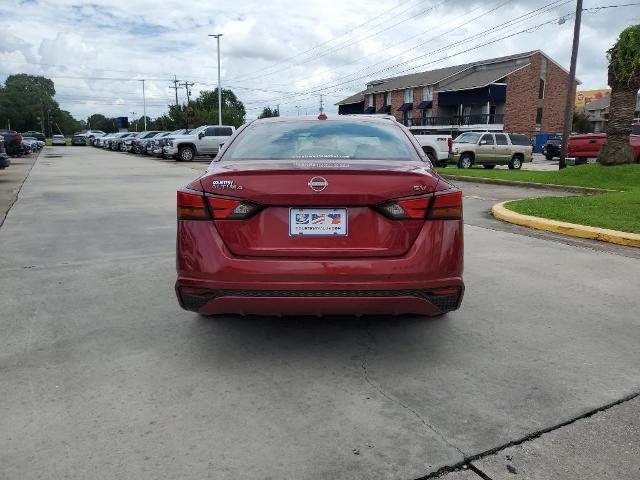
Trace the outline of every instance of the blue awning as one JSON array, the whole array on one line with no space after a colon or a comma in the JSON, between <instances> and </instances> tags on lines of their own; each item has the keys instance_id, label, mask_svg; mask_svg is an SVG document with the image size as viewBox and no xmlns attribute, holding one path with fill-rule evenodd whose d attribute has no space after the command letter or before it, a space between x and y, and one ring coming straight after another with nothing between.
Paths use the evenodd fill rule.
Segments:
<instances>
[{"instance_id":1,"label":"blue awning","mask_svg":"<svg viewBox=\"0 0 640 480\"><path fill-rule=\"evenodd\" d=\"M433 108L432 107L432 101L422 101L417 107L417 109L423 109L421 110Z\"/></svg>"},{"instance_id":2,"label":"blue awning","mask_svg":"<svg viewBox=\"0 0 640 480\"><path fill-rule=\"evenodd\" d=\"M379 114L390 113L391 109L391 106L389 105L384 105L386 106L382 106L377 112Z\"/></svg>"},{"instance_id":3,"label":"blue awning","mask_svg":"<svg viewBox=\"0 0 640 480\"><path fill-rule=\"evenodd\" d=\"M403 103L398 109L398 111L405 111L412 110L413 108L413 103Z\"/></svg>"},{"instance_id":4,"label":"blue awning","mask_svg":"<svg viewBox=\"0 0 640 480\"><path fill-rule=\"evenodd\" d=\"M464 90L452 91L440 91L438 94L438 106L478 105L484 105L488 102L492 104L501 104L506 102L506 85L496 85L492 84L485 87Z\"/></svg>"},{"instance_id":5,"label":"blue awning","mask_svg":"<svg viewBox=\"0 0 640 480\"><path fill-rule=\"evenodd\" d=\"M365 109L363 113L366 114L371 114L375 112L375 107L371 107L371 106Z\"/></svg>"}]
</instances>

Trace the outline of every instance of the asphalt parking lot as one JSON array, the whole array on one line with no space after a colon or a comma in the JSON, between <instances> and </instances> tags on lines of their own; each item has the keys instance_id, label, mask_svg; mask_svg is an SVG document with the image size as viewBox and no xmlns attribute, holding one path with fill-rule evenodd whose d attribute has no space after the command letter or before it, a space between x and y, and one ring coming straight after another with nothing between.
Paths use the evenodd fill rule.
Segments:
<instances>
[{"instance_id":1,"label":"asphalt parking lot","mask_svg":"<svg viewBox=\"0 0 640 480\"><path fill-rule=\"evenodd\" d=\"M640 391L638 329L640 259L636 251L587 241L579 242L500 223L486 213L493 202L523 194L544 195L545 190L514 191L509 188L465 183L465 300L460 310L432 320L418 317L310 318L202 317L180 309L174 296L175 190L195 177L207 163L184 164L81 147L47 147L40 155L0 230L0 392L0 479L96 478L213 479L417 479L471 460L489 478L584 478L590 462L577 465L563 448L578 438L594 439L592 432L600 430L607 448L593 447L616 455L616 478L639 478L637 403L630 399ZM556 464L568 469L566 476L515 476L504 462L517 463L515 471L534 471L528 451L534 451L549 469ZM621 401L605 413L624 423L628 437L612 434L601 414L582 420L582 416ZM479 480L478 474L467 469L444 478ZM583 432L563 441L564 428ZM516 442L508 452L490 453ZM527 441L546 429L554 432Z\"/></svg>"}]
</instances>

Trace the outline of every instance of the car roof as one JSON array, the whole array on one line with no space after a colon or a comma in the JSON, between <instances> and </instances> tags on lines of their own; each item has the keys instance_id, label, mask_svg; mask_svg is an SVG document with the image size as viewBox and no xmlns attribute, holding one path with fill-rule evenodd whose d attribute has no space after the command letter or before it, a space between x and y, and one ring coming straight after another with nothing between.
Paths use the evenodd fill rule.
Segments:
<instances>
[{"instance_id":1,"label":"car roof","mask_svg":"<svg viewBox=\"0 0 640 480\"><path fill-rule=\"evenodd\" d=\"M374 123L385 124L385 125L398 123L391 120L388 115L372 116L374 115L327 115L325 120L320 120L318 115L307 115L303 116L277 117L272 117L254 120L252 123L277 123L281 122L292 123L297 123L305 121L338 121L350 123Z\"/></svg>"}]
</instances>

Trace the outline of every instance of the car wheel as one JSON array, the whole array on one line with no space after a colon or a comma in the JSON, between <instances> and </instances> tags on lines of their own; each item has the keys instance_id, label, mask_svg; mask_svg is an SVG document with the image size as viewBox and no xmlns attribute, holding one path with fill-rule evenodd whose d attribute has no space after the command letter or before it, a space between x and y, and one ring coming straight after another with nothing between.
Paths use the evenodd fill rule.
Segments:
<instances>
[{"instance_id":1,"label":"car wheel","mask_svg":"<svg viewBox=\"0 0 640 480\"><path fill-rule=\"evenodd\" d=\"M437 163L437 159L435 155L430 151L426 151L425 149L425 153L432 165L436 165Z\"/></svg>"},{"instance_id":2,"label":"car wheel","mask_svg":"<svg viewBox=\"0 0 640 480\"><path fill-rule=\"evenodd\" d=\"M495 165L491 164L485 164L482 166L486 169L494 169L495 167Z\"/></svg>"},{"instance_id":3,"label":"car wheel","mask_svg":"<svg viewBox=\"0 0 640 480\"><path fill-rule=\"evenodd\" d=\"M511 160L508 165L509 169L520 169L522 166L522 160L520 156L516 155L514 155L514 156Z\"/></svg>"},{"instance_id":4,"label":"car wheel","mask_svg":"<svg viewBox=\"0 0 640 480\"><path fill-rule=\"evenodd\" d=\"M553 160L554 156L552 155L545 155L545 158L550 161L551 160Z\"/></svg>"},{"instance_id":5,"label":"car wheel","mask_svg":"<svg viewBox=\"0 0 640 480\"><path fill-rule=\"evenodd\" d=\"M194 150L190 147L181 147L178 152L178 157L179 161L192 161L194 157Z\"/></svg>"},{"instance_id":6,"label":"car wheel","mask_svg":"<svg viewBox=\"0 0 640 480\"><path fill-rule=\"evenodd\" d=\"M462 154L458 162L458 168L464 169L469 168L473 165L473 158L468 154Z\"/></svg>"}]
</instances>

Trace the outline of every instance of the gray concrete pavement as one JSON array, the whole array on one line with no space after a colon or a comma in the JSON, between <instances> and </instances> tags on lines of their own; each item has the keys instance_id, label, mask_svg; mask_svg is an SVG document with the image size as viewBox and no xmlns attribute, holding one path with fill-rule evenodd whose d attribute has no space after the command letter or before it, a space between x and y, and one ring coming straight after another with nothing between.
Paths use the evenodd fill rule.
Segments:
<instances>
[{"instance_id":1,"label":"gray concrete pavement","mask_svg":"<svg viewBox=\"0 0 640 480\"><path fill-rule=\"evenodd\" d=\"M31 169L39 153L26 155L20 158L11 158L11 165L4 169L0 170L0 225L2 225L7 212L13 204L20 189L24 181Z\"/></svg>"},{"instance_id":2,"label":"gray concrete pavement","mask_svg":"<svg viewBox=\"0 0 640 480\"><path fill-rule=\"evenodd\" d=\"M493 480L540 480L557 479L570 480L599 479L636 480L640 478L640 397L631 400L557 430L547 433L536 439L506 449L496 454L473 463L476 467Z\"/></svg>"},{"instance_id":3,"label":"gray concrete pavement","mask_svg":"<svg viewBox=\"0 0 640 480\"><path fill-rule=\"evenodd\" d=\"M65 149L63 157L37 162L0 231L0 392L0 477L28 479L70 478L299 479L417 478L566 421L640 390L637 281L640 261L622 255L474 225L466 225L466 296L462 309L440 319L375 317L365 318L205 318L180 310L174 296L175 189L197 176L192 166L85 148Z\"/></svg>"}]
</instances>

